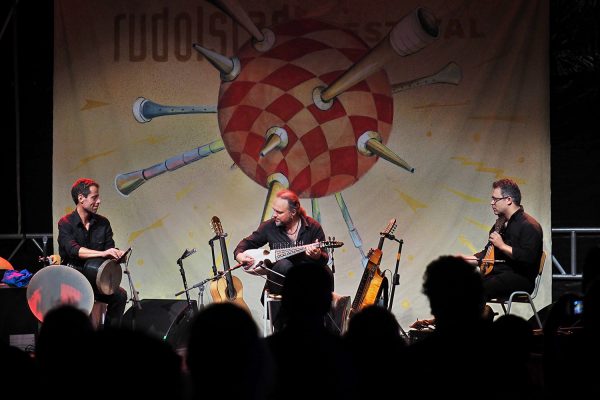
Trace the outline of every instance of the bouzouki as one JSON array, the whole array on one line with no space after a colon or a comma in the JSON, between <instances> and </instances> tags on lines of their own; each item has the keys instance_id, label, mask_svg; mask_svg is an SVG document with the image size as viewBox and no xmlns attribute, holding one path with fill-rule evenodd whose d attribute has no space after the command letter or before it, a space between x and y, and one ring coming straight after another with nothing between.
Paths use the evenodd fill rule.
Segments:
<instances>
[{"instance_id":1,"label":"bouzouki","mask_svg":"<svg viewBox=\"0 0 600 400\"><path fill-rule=\"evenodd\" d=\"M223 260L223 269L224 271L221 277L211 282L210 287L210 292L214 302L222 302L229 301L234 303L249 311L249 309L242 296L243 289L241 281L238 277L232 276L228 257L225 239L225 235L219 217L213 216L211 220L211 227L216 236L218 236Z\"/></svg>"},{"instance_id":2,"label":"bouzouki","mask_svg":"<svg viewBox=\"0 0 600 400\"><path fill-rule=\"evenodd\" d=\"M495 258L495 249L493 244L488 241L485 250L485 254L483 258L480 262L479 268L484 275L487 275L492 272L494 266ZM506 219L502 214L497 219L494 225L493 232L500 233L504 226Z\"/></svg>"},{"instance_id":3,"label":"bouzouki","mask_svg":"<svg viewBox=\"0 0 600 400\"><path fill-rule=\"evenodd\" d=\"M304 252L308 247L313 246L320 248L338 248L343 246L343 242L330 240L316 243L272 250L266 249L249 249L243 252L254 259L254 264L244 266L244 270L251 271L258 270L262 264L270 268L270 265L282 259Z\"/></svg>"},{"instance_id":4,"label":"bouzouki","mask_svg":"<svg viewBox=\"0 0 600 400\"><path fill-rule=\"evenodd\" d=\"M382 257L382 249L384 241L387 235L392 234L396 227L396 219L391 219L385 228L380 234L379 244L377 249L371 249L368 254L368 262L363 273L357 292L354 298L350 312L350 317L363 308L376 302L383 282L384 277L379 267Z\"/></svg>"}]
</instances>

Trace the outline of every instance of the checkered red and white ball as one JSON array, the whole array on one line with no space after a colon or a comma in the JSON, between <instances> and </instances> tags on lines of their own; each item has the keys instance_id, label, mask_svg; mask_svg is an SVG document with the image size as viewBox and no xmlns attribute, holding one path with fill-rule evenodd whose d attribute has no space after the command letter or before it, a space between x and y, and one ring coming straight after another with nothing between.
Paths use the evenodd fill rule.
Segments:
<instances>
[{"instance_id":1,"label":"checkered red and white ball","mask_svg":"<svg viewBox=\"0 0 600 400\"><path fill-rule=\"evenodd\" d=\"M369 51L368 46L353 33L308 18L272 28L276 38L274 46L268 52L260 53L248 42L240 50L237 56L241 63L241 72L234 81L221 83L218 107L219 124L225 148L242 171L260 185L267 187L267 177L279 172L287 177L291 189L304 198L317 198L333 194L353 185L376 163L377 157L364 155L358 152L356 145L358 138L366 131L376 131L380 133L383 143L387 143L393 119L393 101L389 80L384 70L378 71L338 96L329 110L320 110L313 104L312 93L315 87L329 85ZM258 155L265 143L265 133L273 126L283 127L288 133L288 144L284 149L272 151L262 158Z\"/></svg>"}]
</instances>

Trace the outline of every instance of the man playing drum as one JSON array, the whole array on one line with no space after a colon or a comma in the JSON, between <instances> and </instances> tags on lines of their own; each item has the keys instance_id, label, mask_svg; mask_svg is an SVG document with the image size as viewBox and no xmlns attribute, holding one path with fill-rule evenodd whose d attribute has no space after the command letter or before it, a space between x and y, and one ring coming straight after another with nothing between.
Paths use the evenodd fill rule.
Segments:
<instances>
[{"instance_id":1,"label":"man playing drum","mask_svg":"<svg viewBox=\"0 0 600 400\"><path fill-rule=\"evenodd\" d=\"M114 260L118 260L123 256L124 252L115 247L112 228L108 219L97 213L100 203L99 184L93 180L85 178L80 178L73 185L71 189L71 195L76 207L74 211L62 217L58 223L58 238L59 252L63 264L73 267L81 272L91 281L95 299L108 305L105 320L105 327L119 327L127 301L127 292L118 285L120 278L115 287L108 287L98 284L98 279L102 280L102 276L92 279L92 275L112 273L108 268L104 271L107 259L110 264L115 264ZM121 273L119 265L116 272ZM108 265L114 269L115 265ZM97 261L103 262L100 266ZM112 283L115 279L109 279Z\"/></svg>"}]
</instances>

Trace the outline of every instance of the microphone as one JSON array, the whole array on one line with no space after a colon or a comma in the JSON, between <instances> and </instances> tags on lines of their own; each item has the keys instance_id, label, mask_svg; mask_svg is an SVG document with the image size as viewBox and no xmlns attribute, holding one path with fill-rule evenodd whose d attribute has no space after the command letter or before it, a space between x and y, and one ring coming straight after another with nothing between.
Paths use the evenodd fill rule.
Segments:
<instances>
[{"instance_id":1,"label":"microphone","mask_svg":"<svg viewBox=\"0 0 600 400\"><path fill-rule=\"evenodd\" d=\"M180 258L180 260L182 260L192 255L193 254L197 251L196 248L192 248L191 250L186 249Z\"/></svg>"}]
</instances>

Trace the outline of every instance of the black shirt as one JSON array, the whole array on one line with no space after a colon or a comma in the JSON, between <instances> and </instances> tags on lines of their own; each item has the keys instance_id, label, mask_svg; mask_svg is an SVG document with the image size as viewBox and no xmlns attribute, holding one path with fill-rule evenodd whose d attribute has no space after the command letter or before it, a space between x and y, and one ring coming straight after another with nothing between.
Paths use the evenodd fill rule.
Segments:
<instances>
[{"instance_id":1,"label":"black shirt","mask_svg":"<svg viewBox=\"0 0 600 400\"><path fill-rule=\"evenodd\" d=\"M115 243L113 239L113 232L109 220L101 215L95 214L90 214L90 223L89 230L86 230L76 210L71 213L64 216L58 222L58 233L59 254L64 265L68 264L79 267L83 267L86 261L78 257L80 247L101 251L115 247Z\"/></svg>"},{"instance_id":2,"label":"black shirt","mask_svg":"<svg viewBox=\"0 0 600 400\"><path fill-rule=\"evenodd\" d=\"M507 224L504 230L500 232L503 240L506 244L512 247L512 258L501 251L495 251L495 259L505 260L505 263L494 263L494 273L500 273L503 271L512 271L527 278L529 280L533 282L539 271L539 265L542 254L543 246L543 233L540 224L521 207L521 208L512 215ZM479 257L485 255L485 250L475 255Z\"/></svg>"},{"instance_id":3,"label":"black shirt","mask_svg":"<svg viewBox=\"0 0 600 400\"><path fill-rule=\"evenodd\" d=\"M249 236L243 239L234 250L235 256L248 249L256 249L261 247L268 243L271 250L274 249L305 245L313 243L318 239L321 242L325 241L325 235L319 222L308 216L301 216L302 225L299 229L297 240L294 242L290 240L285 231L285 226L276 226L274 218L272 218L264 222ZM321 251L321 257L317 260L313 260L304 253L300 253L289 258L293 264L313 263L315 262L321 265L327 264L328 256L326 252Z\"/></svg>"}]
</instances>

